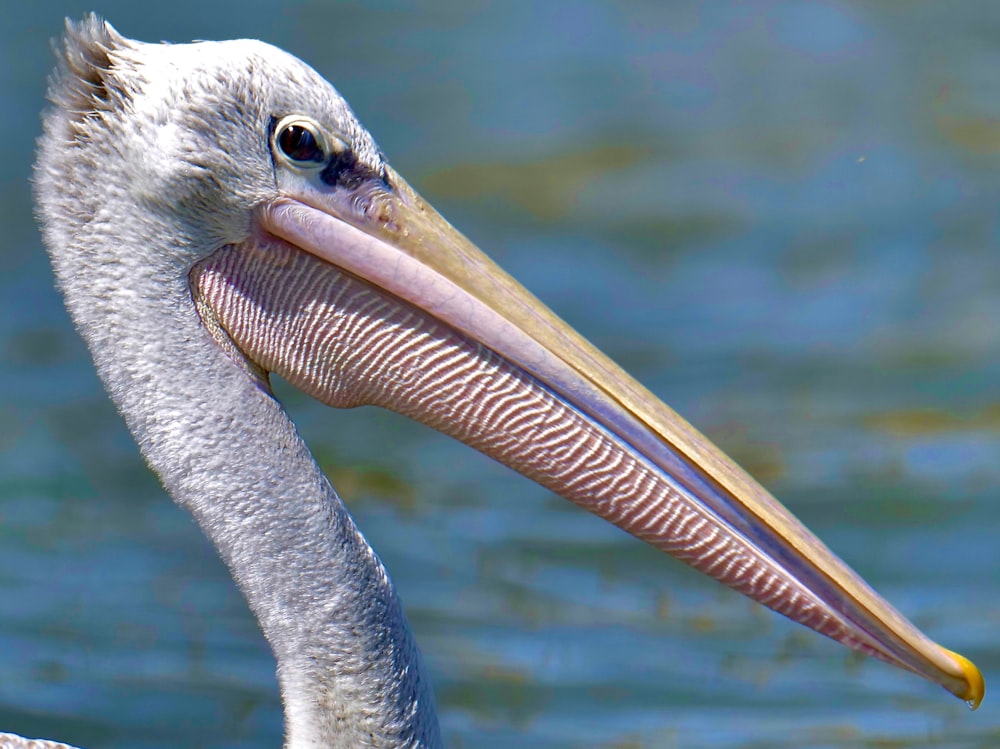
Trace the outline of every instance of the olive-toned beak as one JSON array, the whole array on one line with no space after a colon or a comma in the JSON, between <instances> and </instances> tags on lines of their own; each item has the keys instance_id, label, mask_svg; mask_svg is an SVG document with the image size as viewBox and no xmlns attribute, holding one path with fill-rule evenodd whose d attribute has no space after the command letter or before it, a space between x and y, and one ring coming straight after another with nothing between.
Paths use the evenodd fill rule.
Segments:
<instances>
[{"instance_id":1,"label":"olive-toned beak","mask_svg":"<svg viewBox=\"0 0 1000 749\"><path fill-rule=\"evenodd\" d=\"M268 285L295 284L279 301L261 302L230 263L204 293L239 349L264 370L276 371L328 403L340 406L372 401L399 410L458 437L641 538L775 610L855 649L921 675L977 707L985 690L981 674L970 661L932 642L896 611L799 522L760 485L691 426L563 322L436 213L393 171L385 181L392 187L355 194L345 188L288 195L261 207L257 218L275 254L290 253L279 262L257 252L251 264L268 263ZM380 394L344 399L344 361L390 334L392 342L349 378L379 363L379 379L393 382L352 385L358 391L381 388ZM345 345L329 320L349 314L378 330ZM301 337L309 327L324 331L284 349L275 339ZM419 343L421 354L394 361ZM297 270L284 282L279 275L294 264ZM311 256L307 266L293 257L304 252ZM434 379L420 396L423 375ZM496 395L497 407L483 405Z\"/></svg>"}]
</instances>

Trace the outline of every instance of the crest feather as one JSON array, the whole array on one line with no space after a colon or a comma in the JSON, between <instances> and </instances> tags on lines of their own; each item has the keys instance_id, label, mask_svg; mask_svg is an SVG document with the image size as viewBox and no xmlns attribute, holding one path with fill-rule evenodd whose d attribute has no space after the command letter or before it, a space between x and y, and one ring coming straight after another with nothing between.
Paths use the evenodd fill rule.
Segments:
<instances>
[{"instance_id":1,"label":"crest feather","mask_svg":"<svg viewBox=\"0 0 1000 749\"><path fill-rule=\"evenodd\" d=\"M95 14L90 14L80 21L66 20L66 31L61 43L54 46L59 63L49 82L48 98L57 109L65 114L68 130L65 134L68 140L83 140L87 139L88 121L98 118L101 112L110 108L113 101L122 99L124 93L112 74L118 53L133 46L131 42L119 34L111 25Z\"/></svg>"}]
</instances>

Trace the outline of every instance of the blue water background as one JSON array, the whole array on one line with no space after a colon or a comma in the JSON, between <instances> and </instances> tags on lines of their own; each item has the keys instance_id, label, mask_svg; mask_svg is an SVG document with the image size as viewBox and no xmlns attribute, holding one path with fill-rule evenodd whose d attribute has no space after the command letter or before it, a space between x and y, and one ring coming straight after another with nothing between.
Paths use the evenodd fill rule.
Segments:
<instances>
[{"instance_id":1,"label":"blue water background","mask_svg":"<svg viewBox=\"0 0 1000 749\"><path fill-rule=\"evenodd\" d=\"M0 447L0 728L65 740L94 749L280 746L282 726L272 660L254 622L211 547L149 474L102 389L57 297L32 216L28 179L50 51L64 17L98 9L126 35L148 41L257 37L304 57L340 88L398 169L439 209L547 303L747 467L931 637L977 661L991 683L1000 684L1000 17L997 2L662 2L334 2L4 3L0 31ZM456 443L386 412L332 412L285 388L291 412L399 586L435 682L444 733L452 747L994 747L1000 744L1000 707L990 694L978 713L914 676L863 659L734 595Z\"/></svg>"}]
</instances>

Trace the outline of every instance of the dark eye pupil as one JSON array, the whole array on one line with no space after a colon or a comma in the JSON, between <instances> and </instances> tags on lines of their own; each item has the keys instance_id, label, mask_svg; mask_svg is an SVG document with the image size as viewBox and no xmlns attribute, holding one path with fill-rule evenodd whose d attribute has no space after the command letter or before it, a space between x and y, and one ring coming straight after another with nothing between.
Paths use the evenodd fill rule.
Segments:
<instances>
[{"instance_id":1,"label":"dark eye pupil","mask_svg":"<svg viewBox=\"0 0 1000 749\"><path fill-rule=\"evenodd\" d=\"M308 128L298 125L289 125L279 133L277 143L282 152L291 160L301 162L325 162L325 155L318 143L315 135Z\"/></svg>"}]
</instances>

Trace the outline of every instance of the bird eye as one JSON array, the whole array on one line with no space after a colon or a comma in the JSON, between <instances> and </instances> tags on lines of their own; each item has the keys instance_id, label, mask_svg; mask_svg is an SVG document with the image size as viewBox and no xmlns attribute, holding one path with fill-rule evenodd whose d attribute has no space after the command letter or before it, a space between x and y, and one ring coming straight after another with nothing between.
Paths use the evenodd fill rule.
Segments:
<instances>
[{"instance_id":1,"label":"bird eye","mask_svg":"<svg viewBox=\"0 0 1000 749\"><path fill-rule=\"evenodd\" d=\"M328 156L325 141L319 129L312 122L299 118L286 118L278 124L275 132L274 143L277 149L283 157L294 164L305 166L324 164Z\"/></svg>"}]
</instances>

